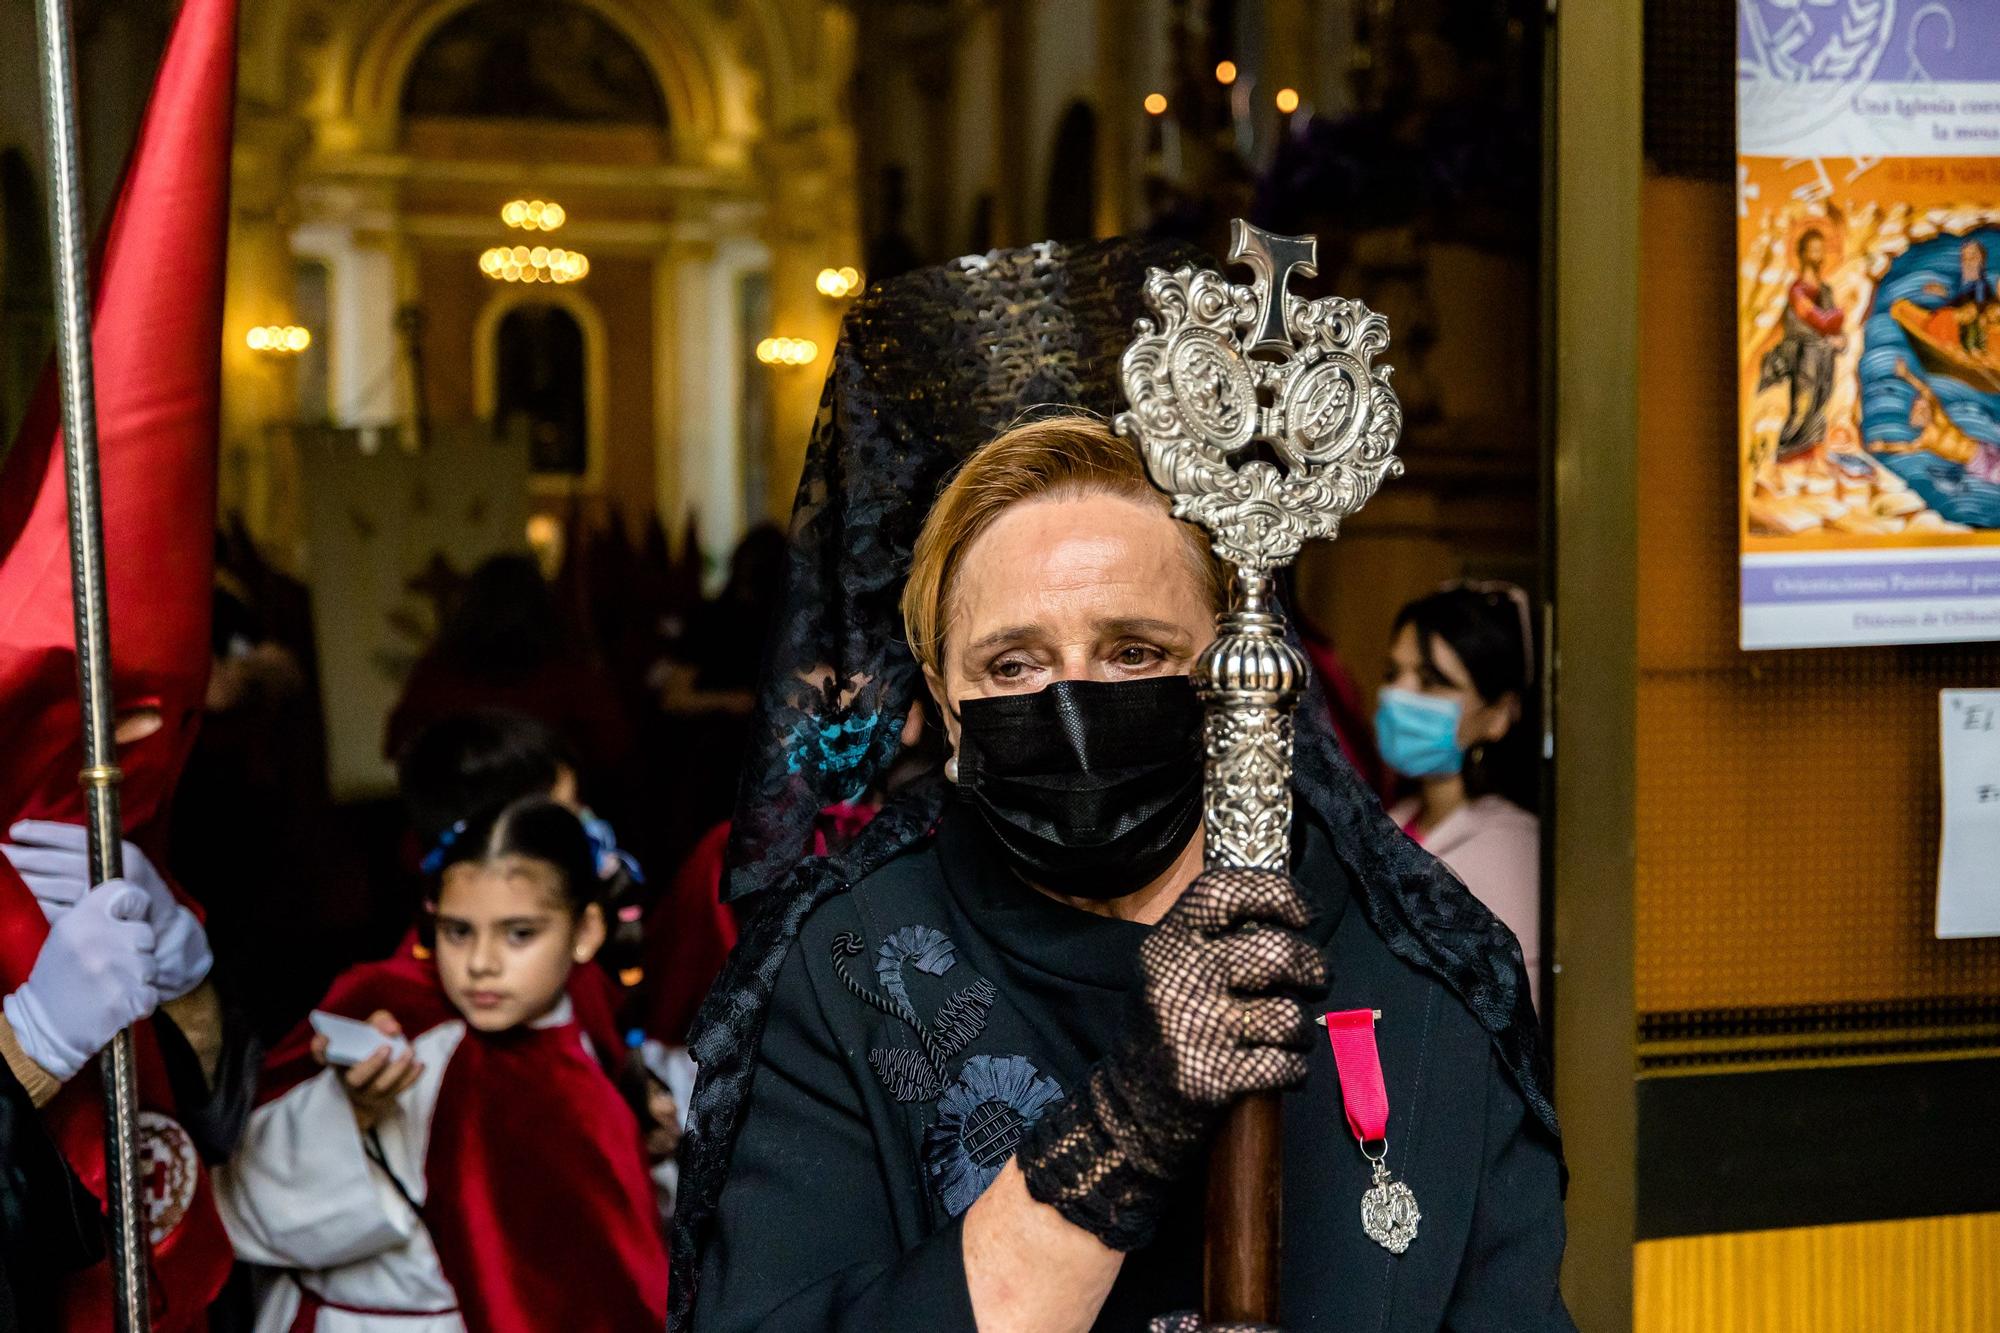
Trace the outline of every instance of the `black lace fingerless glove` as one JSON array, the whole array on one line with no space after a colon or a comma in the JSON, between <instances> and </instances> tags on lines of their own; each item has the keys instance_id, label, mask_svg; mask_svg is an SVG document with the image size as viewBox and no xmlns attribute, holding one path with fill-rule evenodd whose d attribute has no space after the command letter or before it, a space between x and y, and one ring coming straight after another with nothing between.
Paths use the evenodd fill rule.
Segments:
<instances>
[{"instance_id":1,"label":"black lace fingerless glove","mask_svg":"<svg viewBox=\"0 0 2000 1333\"><path fill-rule=\"evenodd\" d=\"M1282 873L1231 868L1203 872L1161 921L1140 949L1141 981L1127 1035L1063 1104L1044 1114L1026 1134L1016 1156L1031 1195L1119 1251L1138 1249L1150 1241L1165 1200L1225 1108L1247 1093L1280 1089L1303 1081L1309 1029L1300 995L1324 989L1327 976L1318 950L1301 933L1311 914L1297 886Z\"/></svg>"}]
</instances>

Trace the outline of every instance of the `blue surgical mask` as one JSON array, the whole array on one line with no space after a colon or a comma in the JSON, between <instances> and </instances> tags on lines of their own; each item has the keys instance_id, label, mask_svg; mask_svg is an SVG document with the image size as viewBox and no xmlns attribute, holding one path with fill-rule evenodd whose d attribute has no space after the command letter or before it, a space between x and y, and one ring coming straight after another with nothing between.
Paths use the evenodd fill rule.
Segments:
<instances>
[{"instance_id":1,"label":"blue surgical mask","mask_svg":"<svg viewBox=\"0 0 2000 1333\"><path fill-rule=\"evenodd\" d=\"M1381 758L1395 771L1411 779L1458 775L1464 763L1464 752L1456 740L1463 709L1459 701L1386 686L1379 691L1375 725Z\"/></svg>"}]
</instances>

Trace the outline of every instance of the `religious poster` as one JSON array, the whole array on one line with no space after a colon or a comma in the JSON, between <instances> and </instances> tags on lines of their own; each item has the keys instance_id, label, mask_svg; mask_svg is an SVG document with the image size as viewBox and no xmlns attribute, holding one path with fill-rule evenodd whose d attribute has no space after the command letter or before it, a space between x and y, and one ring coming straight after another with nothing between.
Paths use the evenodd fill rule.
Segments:
<instances>
[{"instance_id":1,"label":"religious poster","mask_svg":"<svg viewBox=\"0 0 2000 1333\"><path fill-rule=\"evenodd\" d=\"M1738 325L1741 644L1748 649L2000 639L2000 136L2000 0L1738 0Z\"/></svg>"}]
</instances>

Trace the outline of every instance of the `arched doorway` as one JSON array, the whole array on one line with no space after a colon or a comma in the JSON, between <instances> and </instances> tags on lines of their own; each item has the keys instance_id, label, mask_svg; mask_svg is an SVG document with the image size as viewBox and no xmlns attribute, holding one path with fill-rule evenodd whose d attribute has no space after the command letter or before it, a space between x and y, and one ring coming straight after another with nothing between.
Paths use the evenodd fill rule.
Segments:
<instances>
[{"instance_id":1,"label":"arched doorway","mask_svg":"<svg viewBox=\"0 0 2000 1333\"><path fill-rule=\"evenodd\" d=\"M511 436L518 430L528 442L530 470L535 474L579 478L589 470L587 352L583 330L571 312L554 304L522 303L502 316L495 335L495 424L500 433Z\"/></svg>"},{"instance_id":2,"label":"arched doorway","mask_svg":"<svg viewBox=\"0 0 2000 1333\"><path fill-rule=\"evenodd\" d=\"M664 97L644 57L622 33L596 11L564 0L541 0L530 6L515 0L478 0L438 25L411 64L402 90L401 109L406 118L522 119L563 123L641 124L664 128L668 122Z\"/></svg>"}]
</instances>

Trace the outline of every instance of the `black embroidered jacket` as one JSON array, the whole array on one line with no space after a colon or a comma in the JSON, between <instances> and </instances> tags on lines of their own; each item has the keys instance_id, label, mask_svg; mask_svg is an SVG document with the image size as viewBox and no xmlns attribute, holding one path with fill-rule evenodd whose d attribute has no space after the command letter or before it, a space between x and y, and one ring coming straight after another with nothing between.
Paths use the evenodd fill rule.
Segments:
<instances>
[{"instance_id":1,"label":"black embroidered jacket","mask_svg":"<svg viewBox=\"0 0 2000 1333\"><path fill-rule=\"evenodd\" d=\"M1023 1127L1075 1085L1118 1037L1145 927L1079 912L1027 889L1001 868L975 813L950 807L937 832L808 917L779 974L712 1239L702 1252L695 1333L975 1329L960 1254L960 1218L1008 1159ZM1330 1048L1315 1044L1308 1084L1285 1096L1283 1311L1286 1330L1571 1329L1556 1286L1564 1239L1558 1151L1505 1070L1490 1034L1447 987L1393 954L1353 902L1354 885L1318 825L1303 813L1296 873L1314 899L1332 981L1322 1009L1381 1009L1377 1034L1390 1104L1388 1164L1423 1208L1418 1238L1396 1257L1362 1233L1359 1205L1371 1173L1345 1124ZM1201 1201L1199 1180L1188 1183L1151 1246L1128 1257L1095 1328L1141 1330L1152 1315L1199 1305Z\"/></svg>"}]
</instances>

